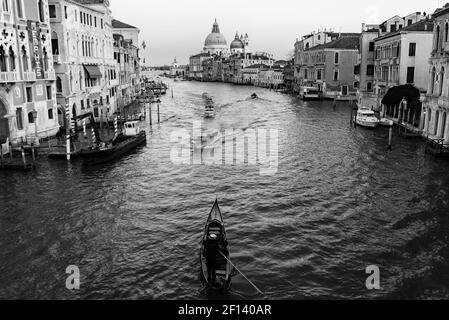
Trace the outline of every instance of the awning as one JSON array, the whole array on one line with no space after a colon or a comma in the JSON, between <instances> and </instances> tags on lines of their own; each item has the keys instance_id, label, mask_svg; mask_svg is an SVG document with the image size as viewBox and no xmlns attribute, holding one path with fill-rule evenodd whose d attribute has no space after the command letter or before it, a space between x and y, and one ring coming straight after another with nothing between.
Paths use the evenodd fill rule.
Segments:
<instances>
[{"instance_id":1,"label":"awning","mask_svg":"<svg viewBox=\"0 0 449 320\"><path fill-rule=\"evenodd\" d=\"M96 65L84 65L85 70L88 74L90 79L91 78L101 78L102 76L102 74L98 66Z\"/></svg>"}]
</instances>

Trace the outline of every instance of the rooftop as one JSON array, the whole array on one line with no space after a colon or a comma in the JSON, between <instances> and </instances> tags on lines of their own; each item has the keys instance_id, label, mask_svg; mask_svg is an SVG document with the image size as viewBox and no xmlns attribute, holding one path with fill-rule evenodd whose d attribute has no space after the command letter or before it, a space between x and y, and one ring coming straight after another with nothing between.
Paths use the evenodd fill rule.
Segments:
<instances>
[{"instance_id":1,"label":"rooftop","mask_svg":"<svg viewBox=\"0 0 449 320\"><path fill-rule=\"evenodd\" d=\"M432 19L425 19L408 26L398 30L383 35L375 39L375 40L379 40L391 37L399 34L403 32L422 32L424 31L433 32L434 24Z\"/></svg>"},{"instance_id":2,"label":"rooftop","mask_svg":"<svg viewBox=\"0 0 449 320\"><path fill-rule=\"evenodd\" d=\"M360 33L356 33L352 34L348 34L340 37L340 38L329 43L324 44L316 46L306 50L304 51L309 51L325 49L338 49L355 50L359 50L360 46Z\"/></svg>"},{"instance_id":3,"label":"rooftop","mask_svg":"<svg viewBox=\"0 0 449 320\"><path fill-rule=\"evenodd\" d=\"M114 20L113 18L112 23L113 28L118 29L137 29L137 28L133 26L128 24L115 19ZM90 0L93 1L95 0Z\"/></svg>"}]
</instances>

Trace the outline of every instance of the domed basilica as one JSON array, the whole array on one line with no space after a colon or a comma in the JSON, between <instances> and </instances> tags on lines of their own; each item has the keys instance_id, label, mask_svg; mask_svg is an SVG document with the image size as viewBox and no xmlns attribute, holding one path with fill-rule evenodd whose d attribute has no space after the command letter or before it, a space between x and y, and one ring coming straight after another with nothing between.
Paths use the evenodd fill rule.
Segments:
<instances>
[{"instance_id":1,"label":"domed basilica","mask_svg":"<svg viewBox=\"0 0 449 320\"><path fill-rule=\"evenodd\" d=\"M229 50L226 39L223 34L220 33L220 29L216 19L213 25L212 31L207 37L204 45L203 52L212 55L223 56L227 56L231 54L243 53L248 52L249 46L249 39L247 33L244 38L244 35L239 36L237 32L235 38L232 42Z\"/></svg>"}]
</instances>

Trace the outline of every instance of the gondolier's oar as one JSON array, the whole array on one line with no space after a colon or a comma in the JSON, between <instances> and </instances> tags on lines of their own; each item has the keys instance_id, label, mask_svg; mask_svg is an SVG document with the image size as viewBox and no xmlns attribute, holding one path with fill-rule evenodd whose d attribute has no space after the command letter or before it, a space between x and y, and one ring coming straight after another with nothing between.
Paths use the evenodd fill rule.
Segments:
<instances>
[{"instance_id":1,"label":"gondolier's oar","mask_svg":"<svg viewBox=\"0 0 449 320\"><path fill-rule=\"evenodd\" d=\"M221 251L220 253L234 268L249 282L257 291L258 292L263 295L263 292L253 283L236 267Z\"/></svg>"}]
</instances>

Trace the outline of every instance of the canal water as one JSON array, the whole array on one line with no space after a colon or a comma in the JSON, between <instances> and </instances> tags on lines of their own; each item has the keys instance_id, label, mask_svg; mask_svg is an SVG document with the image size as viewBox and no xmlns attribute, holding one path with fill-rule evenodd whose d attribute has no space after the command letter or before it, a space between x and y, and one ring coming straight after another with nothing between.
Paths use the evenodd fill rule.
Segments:
<instances>
[{"instance_id":1,"label":"canal water","mask_svg":"<svg viewBox=\"0 0 449 320\"><path fill-rule=\"evenodd\" d=\"M215 198L219 199L227 228L233 263L264 292L263 299L360 298L449 298L449 196L449 162L426 157L423 142L394 137L393 151L387 151L387 132L351 128L349 104L328 102L302 102L293 97L264 89L215 83L169 82L171 88L161 103L161 123L145 127L148 133L147 145L111 164L97 168L83 167L80 163L40 160L38 170L32 174L0 172L0 298L53 299L229 299L253 298L256 291L240 275L234 278L232 291L224 296L208 296L200 293L199 268L199 250L204 225ZM278 131L278 165L274 174L262 175L259 166L248 164L222 165L174 164L170 155L173 149L172 134L180 130L192 130L194 121L201 121L205 128L247 130L269 129ZM70 265L79 266L82 286L76 291L66 290L66 268ZM376 265L380 270L380 290L367 290L365 283L367 266ZM203 91L213 95L217 107L216 119L204 120ZM254 91L260 99L248 99ZM153 108L153 121L158 118Z\"/></svg>"}]
</instances>

